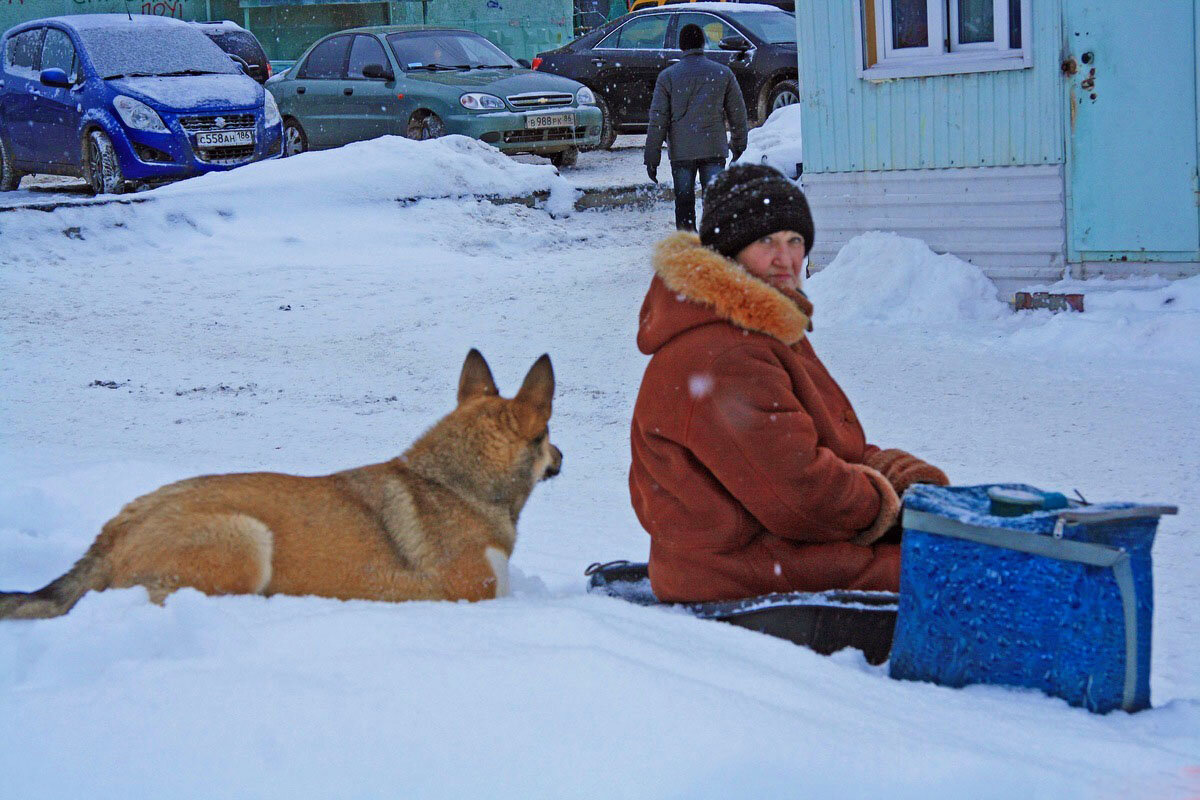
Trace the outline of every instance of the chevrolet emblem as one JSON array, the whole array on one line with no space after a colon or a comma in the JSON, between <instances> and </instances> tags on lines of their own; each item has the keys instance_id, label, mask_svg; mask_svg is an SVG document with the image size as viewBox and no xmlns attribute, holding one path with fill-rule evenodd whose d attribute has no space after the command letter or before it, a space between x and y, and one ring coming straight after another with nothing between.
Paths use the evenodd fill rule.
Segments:
<instances>
[{"instance_id":1,"label":"chevrolet emblem","mask_svg":"<svg viewBox=\"0 0 1200 800\"><path fill-rule=\"evenodd\" d=\"M538 98L538 103L540 104L544 104L547 102L547 98Z\"/></svg>"}]
</instances>

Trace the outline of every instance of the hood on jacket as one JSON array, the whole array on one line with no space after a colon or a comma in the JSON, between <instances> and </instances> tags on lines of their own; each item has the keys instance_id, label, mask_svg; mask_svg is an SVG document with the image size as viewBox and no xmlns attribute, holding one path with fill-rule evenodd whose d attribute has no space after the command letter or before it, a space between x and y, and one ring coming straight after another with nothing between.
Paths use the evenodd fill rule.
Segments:
<instances>
[{"instance_id":1,"label":"hood on jacket","mask_svg":"<svg viewBox=\"0 0 1200 800\"><path fill-rule=\"evenodd\" d=\"M753 276L736 262L702 245L696 233L676 232L656 244L652 262L656 273L639 315L638 348L649 356L684 332L703 325L731 323L740 328L769 335L790 346L800 341L811 327L812 304L803 293L781 290Z\"/></svg>"}]
</instances>

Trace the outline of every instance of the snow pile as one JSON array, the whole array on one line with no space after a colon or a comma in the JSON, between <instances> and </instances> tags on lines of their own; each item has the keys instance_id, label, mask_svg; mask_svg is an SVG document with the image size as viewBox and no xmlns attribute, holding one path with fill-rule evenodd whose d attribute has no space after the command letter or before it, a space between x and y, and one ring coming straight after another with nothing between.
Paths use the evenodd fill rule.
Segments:
<instances>
[{"instance_id":1,"label":"snow pile","mask_svg":"<svg viewBox=\"0 0 1200 800\"><path fill-rule=\"evenodd\" d=\"M1084 294L1085 313L1051 313L1044 311L1024 312L1018 316L1028 320L1009 337L1012 344L1049 355L1064 352L1095 356L1130 354L1143 358L1200 362L1200 275L1171 283L1159 278L1124 281L1066 281L1047 287L1038 287L1039 291Z\"/></svg>"},{"instance_id":2,"label":"snow pile","mask_svg":"<svg viewBox=\"0 0 1200 800\"><path fill-rule=\"evenodd\" d=\"M870 232L856 237L846 244L831 263L806 282L805 290L815 305L816 319L823 323L953 323L997 319L1007 314L1007 307L997 298L995 285L976 267L950 254L939 255L932 252L924 242L892 233Z\"/></svg>"},{"instance_id":3,"label":"snow pile","mask_svg":"<svg viewBox=\"0 0 1200 800\"><path fill-rule=\"evenodd\" d=\"M97 205L66 205L50 213L22 209L0 215L0 230L7 256L17 263L76 263L80 261L121 263L129 254L157 251L163 259L186 258L197 268L211 270L218 263L262 258L261 263L330 263L358 256L366 246L376 254L363 257L369 264L383 257L385 264L428 262L424 248L437 248L442 237L461 238L497 210L490 202L459 203L449 197L520 197L542 192L550 193L544 207L560 218L572 212L576 190L552 166L521 163L476 140L458 135L420 142L398 137L384 137L335 149L251 164L231 171L209 174ZM425 213L412 207L414 200L451 204L443 213L433 215L431 224L409 224ZM475 244L473 251L482 251L512 239L502 227ZM547 211L535 210L532 217L548 221Z\"/></svg>"},{"instance_id":4,"label":"snow pile","mask_svg":"<svg viewBox=\"0 0 1200 800\"><path fill-rule=\"evenodd\" d=\"M801 104L797 103L783 107L774 111L762 126L751 130L748 137L748 146L738 163L763 163L774 167L793 179L797 177L797 165L803 161L803 154L801 124Z\"/></svg>"},{"instance_id":5,"label":"snow pile","mask_svg":"<svg viewBox=\"0 0 1200 800\"><path fill-rule=\"evenodd\" d=\"M163 187L153 194L159 198L220 196L266 204L274 208L291 205L308 206L314 202L359 204L384 200L473 196L512 197L547 191L571 194L571 187L552 166L518 163L491 146L467 136L451 135L432 140L416 141L393 135L351 144L332 150L306 153L286 159L262 161L230 171L209 174Z\"/></svg>"}]
</instances>

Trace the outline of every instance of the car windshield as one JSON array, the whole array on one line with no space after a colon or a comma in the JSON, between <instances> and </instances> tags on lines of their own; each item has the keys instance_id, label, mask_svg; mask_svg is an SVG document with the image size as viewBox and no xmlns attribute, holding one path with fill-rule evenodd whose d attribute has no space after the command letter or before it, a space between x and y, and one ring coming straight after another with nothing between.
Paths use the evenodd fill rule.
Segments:
<instances>
[{"instance_id":1,"label":"car windshield","mask_svg":"<svg viewBox=\"0 0 1200 800\"><path fill-rule=\"evenodd\" d=\"M738 25L746 28L757 37L763 41L770 44L787 43L796 43L796 22L794 14L785 11L773 9L769 10L764 9L751 12L747 11L742 13L730 12L730 16L735 19Z\"/></svg>"},{"instance_id":2,"label":"car windshield","mask_svg":"<svg viewBox=\"0 0 1200 800\"><path fill-rule=\"evenodd\" d=\"M126 27L105 27L83 28L79 33L85 48L98 74L102 77L213 74L240 74L241 70L224 52L205 35L189 26L135 26Z\"/></svg>"},{"instance_id":3,"label":"car windshield","mask_svg":"<svg viewBox=\"0 0 1200 800\"><path fill-rule=\"evenodd\" d=\"M405 71L423 69L434 71L443 69L514 68L518 66L511 58L485 38L475 33L440 32L418 32L391 34L387 38L398 62Z\"/></svg>"}]
</instances>

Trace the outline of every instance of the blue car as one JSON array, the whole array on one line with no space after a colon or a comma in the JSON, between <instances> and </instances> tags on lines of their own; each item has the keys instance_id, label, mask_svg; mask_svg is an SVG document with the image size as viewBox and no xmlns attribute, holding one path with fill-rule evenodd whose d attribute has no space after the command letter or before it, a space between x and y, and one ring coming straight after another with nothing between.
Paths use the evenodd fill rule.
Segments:
<instances>
[{"instance_id":1,"label":"blue car","mask_svg":"<svg viewBox=\"0 0 1200 800\"><path fill-rule=\"evenodd\" d=\"M195 26L179 20L147 15L88 14L48 18L22 23L8 30L0 41L4 60L0 72L0 190L14 190L24 174L43 173L84 177L96 193L120 193L130 184L155 183L237 166L281 153L281 118L273 97Z\"/></svg>"}]
</instances>

